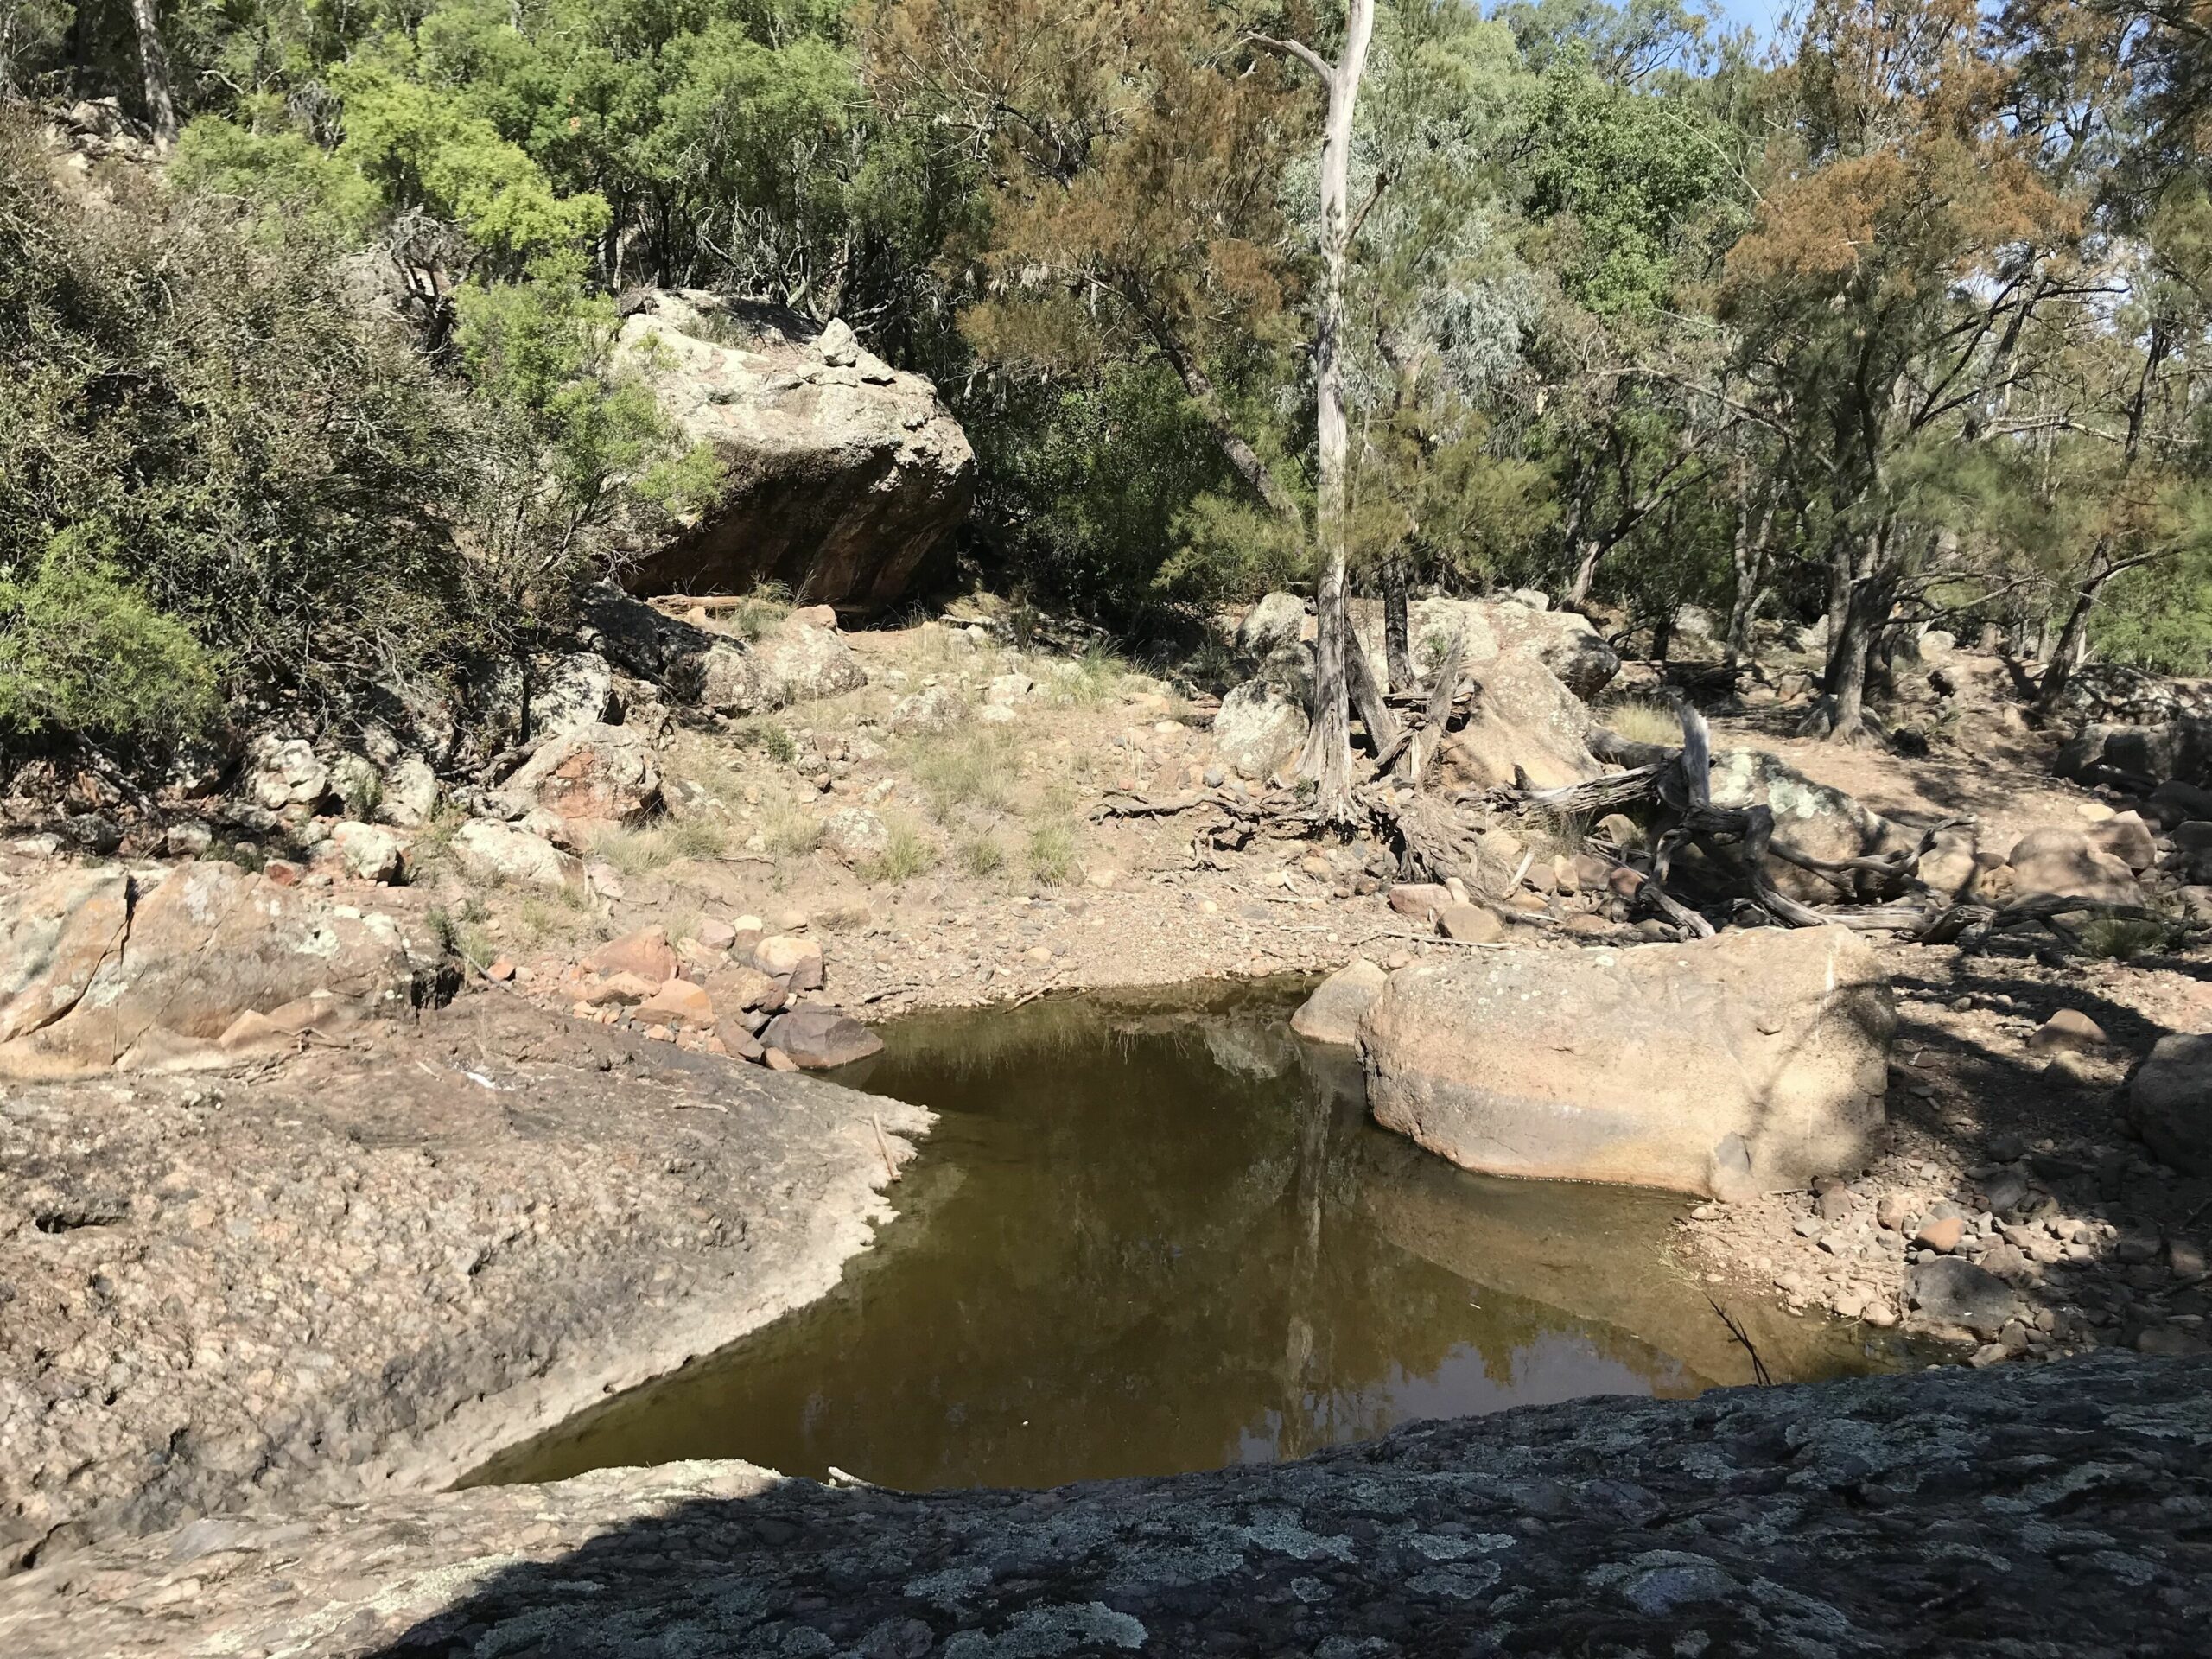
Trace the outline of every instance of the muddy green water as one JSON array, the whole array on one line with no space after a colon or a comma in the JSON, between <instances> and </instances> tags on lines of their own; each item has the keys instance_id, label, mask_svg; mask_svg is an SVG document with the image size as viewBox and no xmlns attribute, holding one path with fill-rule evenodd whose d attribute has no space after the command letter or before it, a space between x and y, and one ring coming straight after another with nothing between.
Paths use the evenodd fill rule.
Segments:
<instances>
[{"instance_id":1,"label":"muddy green water","mask_svg":"<svg viewBox=\"0 0 2212 1659\"><path fill-rule=\"evenodd\" d=\"M899 1489L1035 1484L1289 1459L1407 1421L1605 1393L1678 1396L1750 1378L1750 1363L1691 1277L1668 1265L1662 1246L1680 1201L1620 1189L1475 1178L1375 1127L1365 1113L1356 1059L1297 1039L1285 1023L1300 988L1279 985L1173 998L1056 1000L1018 1010L917 1017L885 1028L886 1052L837 1080L934 1108L939 1123L893 1194L900 1213L830 1297L663 1380L620 1396L484 1467L468 1484L559 1478L599 1466L733 1457L818 1478L832 1466ZM1877 1363L1836 1328L1756 1305L1732 1307L1778 1378L1806 1378L1870 1369Z\"/></svg>"}]
</instances>

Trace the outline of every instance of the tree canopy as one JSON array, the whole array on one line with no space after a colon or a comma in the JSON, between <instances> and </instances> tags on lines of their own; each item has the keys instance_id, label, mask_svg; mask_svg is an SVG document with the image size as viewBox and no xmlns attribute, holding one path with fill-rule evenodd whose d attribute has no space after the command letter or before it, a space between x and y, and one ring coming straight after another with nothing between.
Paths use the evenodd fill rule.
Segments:
<instances>
[{"instance_id":1,"label":"tree canopy","mask_svg":"<svg viewBox=\"0 0 2212 1659\"><path fill-rule=\"evenodd\" d=\"M1354 590L1398 595L1423 583L1538 585L1662 646L1681 606L1724 613L1738 655L1761 619L1826 624L1826 697L1819 718L1838 734L1865 730L1866 701L1896 650L1936 618L1999 631L2053 695L2094 654L2170 670L2212 671L2212 495L2207 491L2205 343L2212 322L2212 60L2187 10L2100 0L1815 0L1793 37L1765 47L1675 0L1387 0L1340 151L1322 142L1337 61L1361 8L1270 0L168 0L143 9L27 0L0 9L0 95L21 102L113 98L166 144L174 209L207 229L195 245L306 270L366 253L402 274L418 360L354 359L391 442L421 445L434 474L461 394L480 450L527 469L550 452L556 494L532 496L506 570L582 549L618 505L611 491L675 501L704 486L656 433L648 404L608 378L613 297L638 284L715 288L849 321L876 351L933 375L979 454L979 506L967 551L995 581L1133 630L1169 626L1192 607L1312 581L1338 533ZM71 580L118 582L186 630L163 647L231 648L222 628L183 598L185 566L79 558ZM119 524L126 496L17 511L4 592L25 591L71 514ZM318 456L333 487L417 461L414 449ZM1342 226L1325 217L1328 167L1347 179Z\"/></svg>"}]
</instances>

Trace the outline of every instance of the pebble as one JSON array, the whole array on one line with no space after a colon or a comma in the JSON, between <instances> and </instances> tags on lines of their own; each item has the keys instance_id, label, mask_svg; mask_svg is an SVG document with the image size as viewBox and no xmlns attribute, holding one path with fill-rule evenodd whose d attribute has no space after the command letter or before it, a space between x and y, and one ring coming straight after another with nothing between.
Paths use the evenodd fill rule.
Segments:
<instances>
[{"instance_id":1,"label":"pebble","mask_svg":"<svg viewBox=\"0 0 2212 1659\"><path fill-rule=\"evenodd\" d=\"M1914 1243L1922 1249L1946 1255L1955 1249L1962 1240L1966 1230L1964 1221L1955 1216L1936 1217L1923 1224L1914 1236Z\"/></svg>"}]
</instances>

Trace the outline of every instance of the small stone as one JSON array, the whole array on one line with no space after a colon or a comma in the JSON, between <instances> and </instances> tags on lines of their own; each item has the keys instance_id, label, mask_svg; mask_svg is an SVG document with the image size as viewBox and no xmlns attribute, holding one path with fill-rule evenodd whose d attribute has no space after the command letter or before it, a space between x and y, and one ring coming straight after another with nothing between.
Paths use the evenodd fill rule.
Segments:
<instances>
[{"instance_id":1,"label":"small stone","mask_svg":"<svg viewBox=\"0 0 2212 1659\"><path fill-rule=\"evenodd\" d=\"M1440 885L1402 883L1390 887L1387 897L1390 908L1395 912L1421 922L1428 921L1442 909L1453 902L1448 889Z\"/></svg>"},{"instance_id":2,"label":"small stone","mask_svg":"<svg viewBox=\"0 0 2212 1659\"><path fill-rule=\"evenodd\" d=\"M738 931L730 923L715 918L710 918L702 922L695 931L697 942L710 950L727 951L735 944Z\"/></svg>"},{"instance_id":3,"label":"small stone","mask_svg":"<svg viewBox=\"0 0 2212 1659\"><path fill-rule=\"evenodd\" d=\"M1902 1195L1892 1193L1885 1195L1878 1203L1876 1215L1877 1225L1885 1231L1901 1231L1910 1214L1909 1205Z\"/></svg>"},{"instance_id":4,"label":"small stone","mask_svg":"<svg viewBox=\"0 0 2212 1659\"><path fill-rule=\"evenodd\" d=\"M1852 1194L1847 1186L1834 1186L1821 1193L1816 1204L1817 1213L1825 1221L1832 1223L1842 1220L1849 1212L1853 1205Z\"/></svg>"},{"instance_id":5,"label":"small stone","mask_svg":"<svg viewBox=\"0 0 2212 1659\"><path fill-rule=\"evenodd\" d=\"M634 973L622 972L612 975L587 988L579 1000L585 1006L594 1007L614 1006L636 1006L653 995L658 988L656 984Z\"/></svg>"},{"instance_id":6,"label":"small stone","mask_svg":"<svg viewBox=\"0 0 2212 1659\"><path fill-rule=\"evenodd\" d=\"M630 975L656 986L675 976L679 962L664 928L657 925L641 929L601 945L584 958L584 967L600 975Z\"/></svg>"},{"instance_id":7,"label":"small stone","mask_svg":"<svg viewBox=\"0 0 2212 1659\"><path fill-rule=\"evenodd\" d=\"M1924 1223L1916 1233L1913 1242L1916 1247L1947 1255L1956 1249L1965 1235L1965 1223L1957 1217L1941 1217Z\"/></svg>"},{"instance_id":8,"label":"small stone","mask_svg":"<svg viewBox=\"0 0 2212 1659\"><path fill-rule=\"evenodd\" d=\"M810 1006L791 1009L771 1022L762 1037L770 1052L784 1053L798 1065L809 1070L825 1070L856 1062L882 1051L882 1039L864 1025L836 1008Z\"/></svg>"},{"instance_id":9,"label":"small stone","mask_svg":"<svg viewBox=\"0 0 2212 1659\"><path fill-rule=\"evenodd\" d=\"M484 972L486 979L495 982L509 982L515 979L517 971L516 964L507 957L502 957L492 962Z\"/></svg>"},{"instance_id":10,"label":"small stone","mask_svg":"<svg viewBox=\"0 0 2212 1659\"><path fill-rule=\"evenodd\" d=\"M785 1072L796 1072L801 1069L794 1059L779 1048L769 1047L764 1051L763 1059L769 1070Z\"/></svg>"},{"instance_id":11,"label":"small stone","mask_svg":"<svg viewBox=\"0 0 2212 1659\"><path fill-rule=\"evenodd\" d=\"M273 884L285 887L297 887L303 874L302 867L297 863L283 859L269 859L264 866L262 874Z\"/></svg>"},{"instance_id":12,"label":"small stone","mask_svg":"<svg viewBox=\"0 0 2212 1659\"><path fill-rule=\"evenodd\" d=\"M2044 1068L2043 1075L2056 1084L2076 1085L2085 1084L2092 1081L2092 1071L2088 1063L2079 1052L2062 1051L2051 1058Z\"/></svg>"},{"instance_id":13,"label":"small stone","mask_svg":"<svg viewBox=\"0 0 2212 1659\"><path fill-rule=\"evenodd\" d=\"M792 991L821 989L826 980L823 955L819 944L785 933L765 937L752 952L754 965L771 976L785 981Z\"/></svg>"},{"instance_id":14,"label":"small stone","mask_svg":"<svg viewBox=\"0 0 2212 1659\"><path fill-rule=\"evenodd\" d=\"M2030 1190L2027 1181L2017 1173L2009 1169L2000 1169L1982 1182L1983 1193L1991 1211L2000 1215L2012 1211L2026 1200Z\"/></svg>"},{"instance_id":15,"label":"small stone","mask_svg":"<svg viewBox=\"0 0 2212 1659\"><path fill-rule=\"evenodd\" d=\"M2206 1271L2206 1259L2203 1247L2196 1241L2173 1236L2167 1241L2168 1261L2171 1270L2177 1276L2188 1278L2202 1276Z\"/></svg>"},{"instance_id":16,"label":"small stone","mask_svg":"<svg viewBox=\"0 0 2212 1659\"><path fill-rule=\"evenodd\" d=\"M1436 930L1446 938L1465 943L1493 943L1503 937L1505 924L1488 907L1464 903L1444 905L1436 913Z\"/></svg>"},{"instance_id":17,"label":"small stone","mask_svg":"<svg viewBox=\"0 0 2212 1659\"><path fill-rule=\"evenodd\" d=\"M1799 1236L1810 1240L1818 1240L1825 1230L1822 1222L1816 1217L1808 1216L1797 1217L1793 1224L1793 1230Z\"/></svg>"},{"instance_id":18,"label":"small stone","mask_svg":"<svg viewBox=\"0 0 2212 1659\"><path fill-rule=\"evenodd\" d=\"M2105 1046L2109 1039L2101 1027L2091 1018L2073 1009L2060 1009L2049 1017L2027 1040L2028 1052L2037 1056L2048 1056L2064 1052L2078 1052L2087 1049Z\"/></svg>"},{"instance_id":19,"label":"small stone","mask_svg":"<svg viewBox=\"0 0 2212 1659\"><path fill-rule=\"evenodd\" d=\"M661 1024L693 1030L710 1028L715 1023L715 1009L710 997L702 987L685 980L671 977L636 1007L638 1016Z\"/></svg>"}]
</instances>

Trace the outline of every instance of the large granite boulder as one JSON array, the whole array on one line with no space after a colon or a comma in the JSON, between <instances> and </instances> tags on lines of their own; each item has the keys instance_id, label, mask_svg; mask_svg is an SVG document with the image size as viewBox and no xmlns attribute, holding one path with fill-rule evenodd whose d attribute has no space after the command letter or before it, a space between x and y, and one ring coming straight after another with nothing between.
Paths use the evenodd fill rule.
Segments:
<instances>
[{"instance_id":1,"label":"large granite boulder","mask_svg":"<svg viewBox=\"0 0 2212 1659\"><path fill-rule=\"evenodd\" d=\"M1511 785L1520 778L1535 789L1557 787L1593 779L1601 769L1586 744L1592 723L1589 709L1535 655L1506 651L1472 668L1476 690L1472 709L1465 724L1445 737L1439 757L1448 775L1457 781L1483 785Z\"/></svg>"},{"instance_id":2,"label":"large granite boulder","mask_svg":"<svg viewBox=\"0 0 2212 1659\"><path fill-rule=\"evenodd\" d=\"M1418 601L1410 607L1409 630L1416 664L1424 667L1441 656L1457 631L1465 628L1465 663L1478 672L1497 658L1522 653L1540 661L1575 696L1586 701L1596 696L1618 674L1621 660L1586 618L1575 612L1539 608L1517 599L1474 600L1439 597Z\"/></svg>"},{"instance_id":3,"label":"large granite boulder","mask_svg":"<svg viewBox=\"0 0 2212 1659\"><path fill-rule=\"evenodd\" d=\"M652 815L662 804L660 779L649 741L637 728L595 723L581 727L541 746L505 785L507 793L531 800L567 822L585 824L633 824Z\"/></svg>"},{"instance_id":4,"label":"large granite boulder","mask_svg":"<svg viewBox=\"0 0 2212 1659\"><path fill-rule=\"evenodd\" d=\"M1467 1169L1516 1176L1602 1181L1734 1198L1863 1167L1881 1122L1894 1010L1876 952L1843 929L1732 931L1701 943L1573 950L1468 953L1402 969L1365 1015L1360 1032L1375 1118Z\"/></svg>"},{"instance_id":5,"label":"large granite boulder","mask_svg":"<svg viewBox=\"0 0 2212 1659\"><path fill-rule=\"evenodd\" d=\"M410 943L392 917L343 907L227 863L209 861L143 872L111 866L65 869L6 899L0 923L7 958L0 967L0 1077L81 1076L118 1066L175 1066L218 1059L218 1042L243 1013L264 1013L317 995L360 1014L407 1007L434 990L442 954L428 938Z\"/></svg>"},{"instance_id":6,"label":"large granite boulder","mask_svg":"<svg viewBox=\"0 0 2212 1659\"><path fill-rule=\"evenodd\" d=\"M644 1065L635 1036L541 1013L518 995L469 996L421 1019L365 1022L273 1065L220 1080L148 1075L10 1086L0 1129L0 1585L32 1554L55 1561L87 1541L238 1512L341 1513L366 1494L444 1490L494 1452L825 1294L890 1210L878 1198L930 1117L912 1106L660 1044ZM9 1610L0 1610L0 1655L26 1651Z\"/></svg>"},{"instance_id":7,"label":"large granite boulder","mask_svg":"<svg viewBox=\"0 0 2212 1659\"><path fill-rule=\"evenodd\" d=\"M1723 750L1713 755L1710 779L1713 805L1732 810L1764 804L1773 814L1775 838L1796 851L1821 859L1837 861L1886 852L1904 845L1912 838L1847 792L1815 781L1767 750ZM1834 903L1847 895L1828 880L1778 859L1769 858L1766 872L1786 894L1809 904Z\"/></svg>"},{"instance_id":8,"label":"large granite boulder","mask_svg":"<svg viewBox=\"0 0 2212 1659\"><path fill-rule=\"evenodd\" d=\"M2094 905L2128 906L2141 903L2142 895L2129 862L2110 849L2126 844L2112 836L2097 836L2093 830L2057 824L2032 830L2017 841L2009 855L2017 897L2023 899L2044 897L2074 899Z\"/></svg>"},{"instance_id":9,"label":"large granite boulder","mask_svg":"<svg viewBox=\"0 0 2212 1659\"><path fill-rule=\"evenodd\" d=\"M1265 780L1296 759L1308 737L1309 721L1306 708L1294 694L1265 679L1255 679L1232 688L1224 696L1211 724L1215 750L1228 767L1245 778Z\"/></svg>"},{"instance_id":10,"label":"large granite boulder","mask_svg":"<svg viewBox=\"0 0 2212 1659\"><path fill-rule=\"evenodd\" d=\"M2138 1133L2162 1161L2190 1175L2212 1175L2212 1034L2173 1034L2160 1038L2128 1084L2127 1112Z\"/></svg>"},{"instance_id":11,"label":"large granite boulder","mask_svg":"<svg viewBox=\"0 0 2212 1659\"><path fill-rule=\"evenodd\" d=\"M966 437L925 378L894 371L861 348L842 321L822 327L788 310L688 290L649 292L626 300L619 346L625 360L645 368L664 411L692 442L710 448L723 461L727 480L721 499L677 539L649 552L633 567L628 582L639 591L741 591L765 582L781 582L804 602L875 608L899 598L924 559L965 518L972 493L973 454Z\"/></svg>"}]
</instances>

